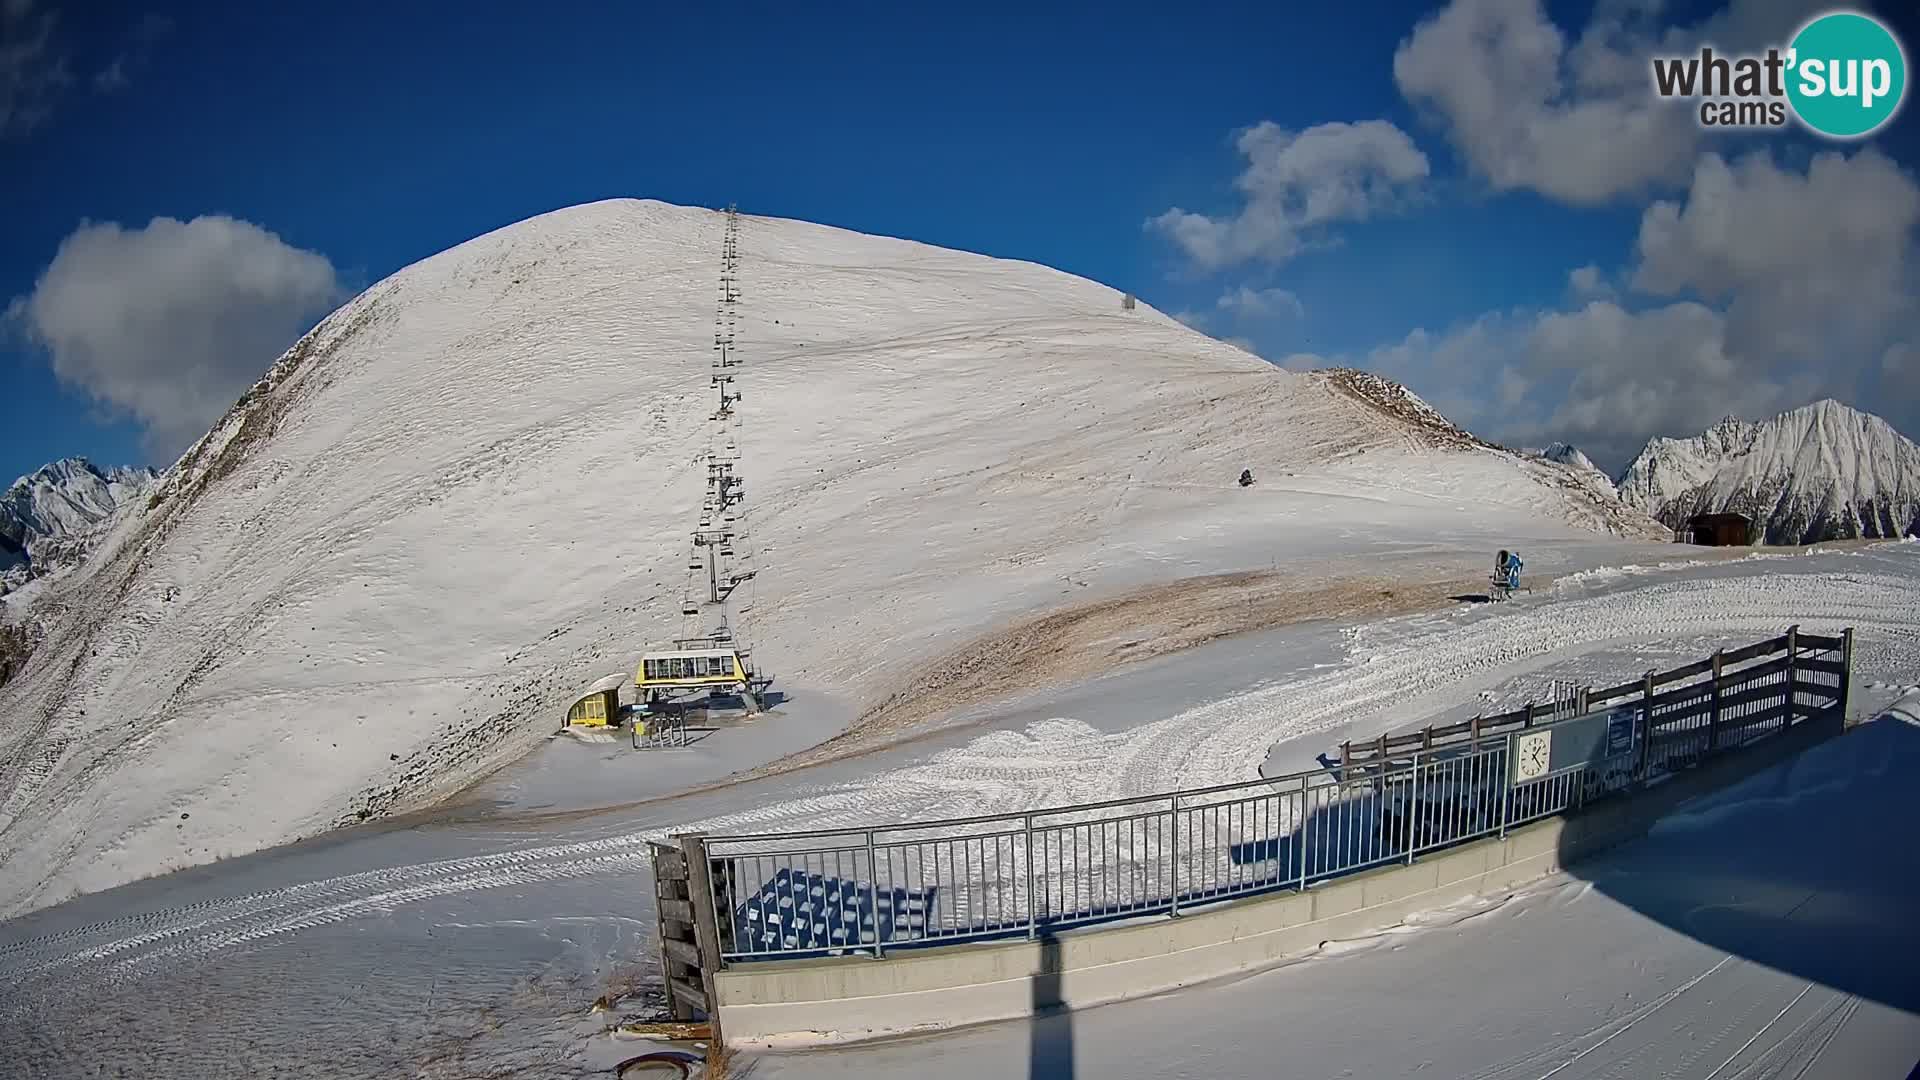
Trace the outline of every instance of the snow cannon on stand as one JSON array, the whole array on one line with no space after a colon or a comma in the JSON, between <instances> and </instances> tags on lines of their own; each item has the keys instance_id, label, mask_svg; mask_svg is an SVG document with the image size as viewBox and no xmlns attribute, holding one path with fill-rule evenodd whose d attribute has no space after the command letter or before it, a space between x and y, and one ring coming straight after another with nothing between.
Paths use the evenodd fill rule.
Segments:
<instances>
[{"instance_id":1,"label":"snow cannon on stand","mask_svg":"<svg viewBox=\"0 0 1920 1080\"><path fill-rule=\"evenodd\" d=\"M1489 600L1495 602L1509 600L1516 591L1530 591L1521 581L1523 561L1517 551L1503 550L1497 552L1494 571L1490 576Z\"/></svg>"}]
</instances>

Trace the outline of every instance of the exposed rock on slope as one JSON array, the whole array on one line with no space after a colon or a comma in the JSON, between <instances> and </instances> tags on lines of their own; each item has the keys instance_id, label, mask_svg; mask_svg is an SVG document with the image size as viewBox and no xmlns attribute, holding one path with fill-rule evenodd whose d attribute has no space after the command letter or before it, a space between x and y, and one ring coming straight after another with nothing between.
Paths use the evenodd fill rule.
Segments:
<instances>
[{"instance_id":1,"label":"exposed rock on slope","mask_svg":"<svg viewBox=\"0 0 1920 1080\"><path fill-rule=\"evenodd\" d=\"M1519 454L1482 439L1453 423L1408 388L1375 373L1349 368L1330 368L1308 373L1334 390L1389 419L1408 447L1482 453L1512 461L1531 485L1560 492L1561 501L1553 516L1583 528L1628 538L1668 541L1672 532L1643 513L1618 501L1610 481L1577 450L1557 443L1542 455Z\"/></svg>"},{"instance_id":2,"label":"exposed rock on slope","mask_svg":"<svg viewBox=\"0 0 1920 1080\"><path fill-rule=\"evenodd\" d=\"M1698 513L1735 512L1752 517L1767 544L1802 544L1831 539L1893 537L1920 531L1920 447L1879 418L1827 399L1754 424L1729 417L1694 439L1653 439L1625 472L1618 486L1622 499L1680 530Z\"/></svg>"},{"instance_id":3,"label":"exposed rock on slope","mask_svg":"<svg viewBox=\"0 0 1920 1080\"><path fill-rule=\"evenodd\" d=\"M1402 384L1368 371L1350 368L1327 368L1310 373L1338 391L1402 423L1407 431L1423 436L1431 445L1457 448L1480 447L1497 450L1502 449L1481 439L1455 424Z\"/></svg>"}]
</instances>

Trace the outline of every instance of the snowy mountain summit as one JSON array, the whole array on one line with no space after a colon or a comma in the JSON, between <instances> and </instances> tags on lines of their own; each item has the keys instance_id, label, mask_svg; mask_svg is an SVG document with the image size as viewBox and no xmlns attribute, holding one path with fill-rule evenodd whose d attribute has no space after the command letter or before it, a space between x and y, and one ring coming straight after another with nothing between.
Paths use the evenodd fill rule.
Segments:
<instances>
[{"instance_id":1,"label":"snowy mountain summit","mask_svg":"<svg viewBox=\"0 0 1920 1080\"><path fill-rule=\"evenodd\" d=\"M1564 489L1578 495L1570 501L1589 507L1594 516L1591 527L1619 535L1666 541L1673 538L1672 532L1637 508L1624 503L1620 498L1612 480L1581 451L1570 444L1554 442L1541 449L1528 449L1521 453Z\"/></svg>"},{"instance_id":2,"label":"snowy mountain summit","mask_svg":"<svg viewBox=\"0 0 1920 1080\"><path fill-rule=\"evenodd\" d=\"M126 502L148 491L160 474L149 468L116 467L103 470L82 457L58 460L14 481L0 496L0 592L24 579L29 572L44 572L74 562L84 551L87 539Z\"/></svg>"},{"instance_id":3,"label":"snowy mountain summit","mask_svg":"<svg viewBox=\"0 0 1920 1080\"><path fill-rule=\"evenodd\" d=\"M143 498L133 501L78 570L49 580L28 654L0 698L0 914L432 802L543 741L580 689L682 633L690 538L707 491L725 215L650 201L616 200L561 210L501 229L397 271L336 311L300 340ZM734 426L753 573L735 596L735 632L793 701L848 719L896 694L933 701L942 660L1017 622L1210 575L1284 570L1316 583L1365 563L1364 538L1447 535L1480 558L1508 537L1665 532L1639 512L1601 503L1555 465L1479 443L1385 380L1285 371L1095 283L1044 267L794 221L739 217Z\"/></svg>"},{"instance_id":4,"label":"snowy mountain summit","mask_svg":"<svg viewBox=\"0 0 1920 1080\"><path fill-rule=\"evenodd\" d=\"M1752 517L1767 544L1802 544L1831 539L1893 537L1920 531L1920 447L1879 418L1828 398L1758 423L1727 417L1693 439L1654 438L1628 468L1617 486L1623 500L1679 530L1696 514L1731 511Z\"/></svg>"},{"instance_id":5,"label":"snowy mountain summit","mask_svg":"<svg viewBox=\"0 0 1920 1080\"><path fill-rule=\"evenodd\" d=\"M1540 457L1566 467L1578 480L1598 493L1613 497L1618 497L1613 481L1581 451L1572 445L1555 441L1539 452Z\"/></svg>"},{"instance_id":6,"label":"snowy mountain summit","mask_svg":"<svg viewBox=\"0 0 1920 1080\"><path fill-rule=\"evenodd\" d=\"M1550 444L1541 451L1541 456L1553 461L1584 471L1602 472L1579 448L1563 442L1555 442Z\"/></svg>"}]
</instances>

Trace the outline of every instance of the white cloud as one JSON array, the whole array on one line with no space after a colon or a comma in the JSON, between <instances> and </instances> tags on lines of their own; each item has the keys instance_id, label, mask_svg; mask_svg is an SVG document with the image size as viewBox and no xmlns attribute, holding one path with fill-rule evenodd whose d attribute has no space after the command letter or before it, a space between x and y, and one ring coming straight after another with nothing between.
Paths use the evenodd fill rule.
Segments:
<instances>
[{"instance_id":1,"label":"white cloud","mask_svg":"<svg viewBox=\"0 0 1920 1080\"><path fill-rule=\"evenodd\" d=\"M1752 154L1730 164L1714 153L1701 156L1684 203L1662 201L1644 211L1638 235L1639 263L1631 279L1635 289L1661 296L1691 294L1714 303L1726 302L1733 348L1743 354L1783 353L1827 362L1835 351L1852 354L1883 344L1887 329L1913 313L1914 226L1920 219L1920 185L1887 156L1869 147L1849 156L1837 152L1815 155L1804 174L1781 169L1763 154Z\"/></svg>"},{"instance_id":2,"label":"white cloud","mask_svg":"<svg viewBox=\"0 0 1920 1080\"><path fill-rule=\"evenodd\" d=\"M1909 344L1901 343L1889 347L1882 356L1881 365L1884 373L1901 376L1920 375L1920 350Z\"/></svg>"},{"instance_id":3,"label":"white cloud","mask_svg":"<svg viewBox=\"0 0 1920 1080\"><path fill-rule=\"evenodd\" d=\"M1789 405L1784 387L1737 363L1727 350L1723 317L1703 305L1688 302L1632 313L1611 302L1595 301L1576 311L1545 314L1529 328L1517 361L1538 376L1566 375L1564 397L1549 414L1513 419L1509 427L1532 443L1557 439L1583 446L1590 455L1617 467L1640 448L1651 434L1665 432L1693 433L1730 412L1769 412Z\"/></svg>"},{"instance_id":4,"label":"white cloud","mask_svg":"<svg viewBox=\"0 0 1920 1080\"><path fill-rule=\"evenodd\" d=\"M1556 440L1577 444L1605 468L1619 469L1653 434L1697 431L1729 411L1769 410L1787 405L1785 388L1747 376L1726 353L1722 318L1711 309L1689 301L1636 314L1608 301L1594 301L1572 311L1491 313L1439 334L1417 329L1400 343L1372 350L1359 363L1408 384L1446 415L1485 436L1510 445L1537 445Z\"/></svg>"},{"instance_id":5,"label":"white cloud","mask_svg":"<svg viewBox=\"0 0 1920 1080\"><path fill-rule=\"evenodd\" d=\"M1811 365L1737 351L1731 344L1727 315L1695 301L1684 301L1636 311L1609 300L1594 300L1572 310L1490 313L1440 333L1417 329L1400 342L1340 361L1376 370L1409 385L1449 417L1483 435L1509 445L1537 445L1556 440L1577 444L1605 469L1616 472L1654 435L1694 435L1726 414L1761 418L1827 395L1855 401L1900 426L1918 421L1913 402L1870 400L1867 388L1874 364ZM1920 380L1920 372L1906 372L1907 353L1891 351L1879 362L1881 386Z\"/></svg>"},{"instance_id":6,"label":"white cloud","mask_svg":"<svg viewBox=\"0 0 1920 1080\"><path fill-rule=\"evenodd\" d=\"M1363 220L1401 205L1429 175L1429 162L1405 133L1389 122L1326 123L1296 133L1266 121L1241 133L1236 144L1248 163L1235 182L1245 204L1232 216L1212 217L1175 207L1147 221L1147 228L1164 233L1201 268L1211 270L1249 261L1284 262L1314 243L1324 242L1323 228L1334 223Z\"/></svg>"},{"instance_id":7,"label":"white cloud","mask_svg":"<svg viewBox=\"0 0 1920 1080\"><path fill-rule=\"evenodd\" d=\"M58 10L42 10L37 0L0 0L0 140L25 136L43 125L75 81L67 35L62 32ZM146 64L158 40L173 27L170 17L150 12L131 23L122 34L118 50L86 80L97 94L111 94L126 88Z\"/></svg>"},{"instance_id":8,"label":"white cloud","mask_svg":"<svg viewBox=\"0 0 1920 1080\"><path fill-rule=\"evenodd\" d=\"M1910 345L1920 333L1915 258L1920 229L1920 184L1880 152L1818 154L1796 172L1757 154L1730 163L1715 154L1702 155L1684 201L1656 202L1642 214L1637 261L1616 276L1588 264L1569 273L1570 310L1495 312L1438 333L1418 329L1402 341L1348 360L1405 381L1442 411L1488 437L1519 446L1560 439L1578 444L1605 467L1618 468L1653 435L1694 434L1725 414L1760 418L1826 395L1855 402L1906 430L1920 430L1920 363ZM1617 296L1612 281L1624 280L1642 295L1634 302Z\"/></svg>"},{"instance_id":9,"label":"white cloud","mask_svg":"<svg viewBox=\"0 0 1920 1080\"><path fill-rule=\"evenodd\" d=\"M1526 314L1492 312L1438 334L1418 327L1398 343L1379 347L1359 357L1343 358L1340 363L1372 369L1407 384L1444 415L1488 437L1505 438L1504 412L1496 402L1513 392L1502 385L1503 371L1519 351L1514 347L1522 332L1516 327Z\"/></svg>"},{"instance_id":10,"label":"white cloud","mask_svg":"<svg viewBox=\"0 0 1920 1080\"><path fill-rule=\"evenodd\" d=\"M1583 301L1594 299L1613 299L1617 292L1603 270L1595 264L1587 264L1569 272L1568 290L1575 299Z\"/></svg>"},{"instance_id":11,"label":"white cloud","mask_svg":"<svg viewBox=\"0 0 1920 1080\"><path fill-rule=\"evenodd\" d=\"M1296 318L1304 317L1304 306L1295 294L1283 288L1254 289L1244 284L1223 294L1216 303L1217 308L1244 318L1263 318L1277 316L1289 316Z\"/></svg>"},{"instance_id":12,"label":"white cloud","mask_svg":"<svg viewBox=\"0 0 1920 1080\"><path fill-rule=\"evenodd\" d=\"M136 22L126 36L122 49L103 67L96 72L91 80L94 91L101 94L112 94L131 85L133 74L145 67L158 40L172 28L172 20L166 16L150 12Z\"/></svg>"},{"instance_id":13,"label":"white cloud","mask_svg":"<svg viewBox=\"0 0 1920 1080\"><path fill-rule=\"evenodd\" d=\"M333 266L323 255L292 247L256 225L222 216L203 216L187 222L162 217L137 230L113 224L84 223L65 239L30 295L16 299L8 310L34 342L46 348L57 376L112 408L129 414L145 428L149 448L158 458L170 458L205 431L294 339L343 297Z\"/></svg>"},{"instance_id":14,"label":"white cloud","mask_svg":"<svg viewBox=\"0 0 1920 1080\"><path fill-rule=\"evenodd\" d=\"M50 113L54 100L72 82L67 57L56 37L57 12L35 12L32 0L7 0L0 7L0 139L25 135L39 126Z\"/></svg>"},{"instance_id":15,"label":"white cloud","mask_svg":"<svg viewBox=\"0 0 1920 1080\"><path fill-rule=\"evenodd\" d=\"M1652 188L1681 183L1705 134L1687 103L1660 100L1651 90L1650 58L1657 53L1686 54L1708 43L1728 51L1781 42L1819 6L1809 0L1739 0L1699 25L1658 31L1652 21L1658 3L1600 2L1586 28L1571 45L1537 0L1453 0L1441 12L1421 22L1396 51L1393 74L1404 98L1436 115L1471 168L1498 190L1528 189L1573 205L1593 205Z\"/></svg>"},{"instance_id":16,"label":"white cloud","mask_svg":"<svg viewBox=\"0 0 1920 1080\"><path fill-rule=\"evenodd\" d=\"M1920 408L1912 404L1920 401L1920 348L1909 342L1902 342L1889 347L1881 357L1877 382L1881 400L1902 401L1909 403L1904 416L1896 412L1886 417L1910 437L1920 437Z\"/></svg>"},{"instance_id":17,"label":"white cloud","mask_svg":"<svg viewBox=\"0 0 1920 1080\"><path fill-rule=\"evenodd\" d=\"M127 87L131 83L126 73L126 57L116 56L107 66L95 73L92 82L94 90L98 93L111 93Z\"/></svg>"}]
</instances>

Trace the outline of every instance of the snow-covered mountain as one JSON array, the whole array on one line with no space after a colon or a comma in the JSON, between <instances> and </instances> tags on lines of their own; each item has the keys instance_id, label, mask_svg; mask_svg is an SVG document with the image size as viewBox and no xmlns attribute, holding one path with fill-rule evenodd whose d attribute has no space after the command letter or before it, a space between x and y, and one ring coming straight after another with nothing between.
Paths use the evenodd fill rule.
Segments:
<instances>
[{"instance_id":1,"label":"snow-covered mountain","mask_svg":"<svg viewBox=\"0 0 1920 1080\"><path fill-rule=\"evenodd\" d=\"M1566 467L1575 478L1598 495L1611 499L1617 499L1618 495L1613 481L1581 451L1569 444L1554 441L1538 453L1544 459Z\"/></svg>"},{"instance_id":2,"label":"snow-covered mountain","mask_svg":"<svg viewBox=\"0 0 1920 1080\"><path fill-rule=\"evenodd\" d=\"M397 272L336 311L290 349L227 415L119 518L84 565L49 582L41 638L0 700L0 914L429 802L539 743L580 688L679 632L689 536L705 494L723 215L624 199L561 210L483 236ZM1041 267L788 220L740 219L737 441L755 547L735 626L795 700L859 710L906 689L938 660L989 631L1095 597L1289 560L1347 558L1356 537L1407 537L1492 550L1507 536L1664 533L1649 519L1564 481L1564 468L1445 433L1452 426L1388 381L1286 371L1196 332L1106 286Z\"/></svg>"},{"instance_id":3,"label":"snow-covered mountain","mask_svg":"<svg viewBox=\"0 0 1920 1080\"><path fill-rule=\"evenodd\" d=\"M1767 544L1801 544L1830 539L1892 537L1920 531L1920 447L1879 418L1827 398L1756 424L1729 417L1692 439L1655 438L1631 464L1617 484L1622 499L1678 530L1696 513L1740 512L1756 520Z\"/></svg>"},{"instance_id":4,"label":"snow-covered mountain","mask_svg":"<svg viewBox=\"0 0 1920 1080\"><path fill-rule=\"evenodd\" d=\"M1601 470L1580 450L1572 445L1555 441L1540 451L1541 456L1584 473L1594 474L1605 480L1609 490L1613 486L1610 478Z\"/></svg>"},{"instance_id":5,"label":"snow-covered mountain","mask_svg":"<svg viewBox=\"0 0 1920 1080\"><path fill-rule=\"evenodd\" d=\"M1612 480L1579 449L1566 443L1554 442L1541 449L1523 451L1526 455L1550 468L1561 485L1578 493L1584 501L1604 511L1601 516L1602 528L1625 535L1631 532L1633 523L1648 520L1642 511L1621 501ZM1662 525L1657 535L1661 539L1671 539L1673 534Z\"/></svg>"},{"instance_id":6,"label":"snow-covered mountain","mask_svg":"<svg viewBox=\"0 0 1920 1080\"><path fill-rule=\"evenodd\" d=\"M58 460L14 481L0 496L0 594L31 572L44 572L77 560L100 525L128 501L147 492L159 476L150 468L115 467L103 470L86 459L77 457Z\"/></svg>"}]
</instances>

